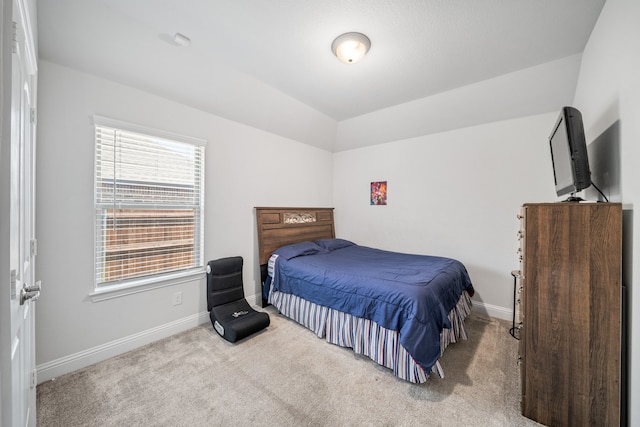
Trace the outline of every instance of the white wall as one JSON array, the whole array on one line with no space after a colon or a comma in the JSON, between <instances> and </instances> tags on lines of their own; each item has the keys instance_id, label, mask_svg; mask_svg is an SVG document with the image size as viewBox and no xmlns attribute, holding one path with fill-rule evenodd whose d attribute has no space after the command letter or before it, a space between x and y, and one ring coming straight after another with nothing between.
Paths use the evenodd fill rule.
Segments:
<instances>
[{"instance_id":1,"label":"white wall","mask_svg":"<svg viewBox=\"0 0 640 427\"><path fill-rule=\"evenodd\" d=\"M337 235L361 244L396 251L452 257L462 261L467 267L476 291L474 298L475 308L497 317L511 319L513 303L513 279L510 272L518 267L517 251L518 209L524 202L556 201L547 138L558 114L550 113L530 117L493 123L337 153L334 157L334 194ZM369 186L372 181L388 181L388 206L371 206L369 200Z\"/></svg>"},{"instance_id":2,"label":"white wall","mask_svg":"<svg viewBox=\"0 0 640 427\"><path fill-rule=\"evenodd\" d=\"M640 169L637 164L640 157L640 52L637 45L640 38L640 3L636 0L607 0L598 21L585 48L574 103L582 112L586 128L588 143L599 138L613 127L620 129L612 135L616 140L610 142L620 145L620 189L617 201L621 201L626 212L624 226L623 277L628 290L629 323L629 353L631 368L629 374L629 425L635 426L640 425L640 408L637 404L640 400L640 303L640 232L633 233L633 227L640 225L640 212L636 204L640 203Z\"/></svg>"},{"instance_id":3,"label":"white wall","mask_svg":"<svg viewBox=\"0 0 640 427\"><path fill-rule=\"evenodd\" d=\"M205 180L205 261L225 256L242 255L245 261L244 273L245 293L249 299L259 291L254 206L330 206L332 202L332 153L211 115L159 97L48 62L41 60L39 85L37 175L37 230L38 244L37 277L44 283L37 309L37 359L39 382L206 320L205 278L159 289L94 303L87 296L93 289L93 204L94 142L90 116L95 114L207 140ZM183 304L172 306L172 295L178 291L183 292Z\"/></svg>"}]
</instances>

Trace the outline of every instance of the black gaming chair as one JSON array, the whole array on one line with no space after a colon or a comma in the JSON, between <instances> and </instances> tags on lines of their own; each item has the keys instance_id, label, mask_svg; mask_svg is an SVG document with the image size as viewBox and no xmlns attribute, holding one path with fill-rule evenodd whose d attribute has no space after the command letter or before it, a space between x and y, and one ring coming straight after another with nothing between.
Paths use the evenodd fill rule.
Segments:
<instances>
[{"instance_id":1,"label":"black gaming chair","mask_svg":"<svg viewBox=\"0 0 640 427\"><path fill-rule=\"evenodd\" d=\"M211 321L215 330L226 340L233 343L265 328L270 324L270 319L267 313L256 311L249 305L244 296L242 271L243 267L243 257L237 256L208 261L207 270L207 301Z\"/></svg>"}]
</instances>

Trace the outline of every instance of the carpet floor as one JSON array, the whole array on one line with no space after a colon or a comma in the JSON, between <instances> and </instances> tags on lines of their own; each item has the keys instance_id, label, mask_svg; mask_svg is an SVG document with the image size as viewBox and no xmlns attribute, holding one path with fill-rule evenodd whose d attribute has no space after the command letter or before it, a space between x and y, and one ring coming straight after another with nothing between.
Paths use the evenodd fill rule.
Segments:
<instances>
[{"instance_id":1,"label":"carpet floor","mask_svg":"<svg viewBox=\"0 0 640 427\"><path fill-rule=\"evenodd\" d=\"M272 307L267 307L272 323L267 329L235 344L228 343L218 336L208 323L37 386L37 423L39 427L57 426L398 426L540 426L520 414L520 386L517 359L518 342L508 334L511 323L473 313L465 321L470 339L449 346L440 361L446 378L431 377L425 384L416 385L395 378L391 371L350 350L329 344L298 324L278 314Z\"/></svg>"}]
</instances>

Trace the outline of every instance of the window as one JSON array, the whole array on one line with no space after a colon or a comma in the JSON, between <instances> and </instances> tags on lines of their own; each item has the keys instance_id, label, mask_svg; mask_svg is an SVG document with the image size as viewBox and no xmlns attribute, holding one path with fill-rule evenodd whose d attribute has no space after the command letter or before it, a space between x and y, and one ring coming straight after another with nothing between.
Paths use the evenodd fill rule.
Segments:
<instances>
[{"instance_id":1,"label":"window","mask_svg":"<svg viewBox=\"0 0 640 427\"><path fill-rule=\"evenodd\" d=\"M204 150L204 141L140 127L100 117L95 117L95 289L114 287L131 286L159 281L172 276L191 273L203 265Z\"/></svg>"}]
</instances>

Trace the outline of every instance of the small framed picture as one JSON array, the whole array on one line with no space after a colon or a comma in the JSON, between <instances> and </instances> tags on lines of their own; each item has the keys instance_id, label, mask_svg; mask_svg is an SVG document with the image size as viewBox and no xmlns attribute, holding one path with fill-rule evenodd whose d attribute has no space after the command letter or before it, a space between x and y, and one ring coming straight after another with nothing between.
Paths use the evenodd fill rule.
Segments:
<instances>
[{"instance_id":1,"label":"small framed picture","mask_svg":"<svg viewBox=\"0 0 640 427\"><path fill-rule=\"evenodd\" d=\"M370 191L370 205L387 205L387 181L379 181L377 182L371 182Z\"/></svg>"}]
</instances>

